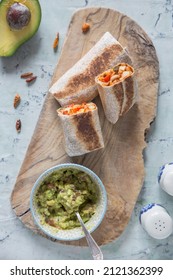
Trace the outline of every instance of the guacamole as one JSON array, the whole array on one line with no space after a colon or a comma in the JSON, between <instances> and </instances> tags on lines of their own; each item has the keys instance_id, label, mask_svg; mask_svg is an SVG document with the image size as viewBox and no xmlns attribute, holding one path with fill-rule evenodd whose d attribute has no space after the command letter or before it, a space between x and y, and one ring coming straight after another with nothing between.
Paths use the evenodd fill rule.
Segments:
<instances>
[{"instance_id":1,"label":"guacamole","mask_svg":"<svg viewBox=\"0 0 173 280\"><path fill-rule=\"evenodd\" d=\"M87 222L90 218L95 212L98 196L96 192L96 184L92 181L91 177L82 171L75 169L64 169L66 168L56 171L51 174L43 181L38 190L36 194L35 201L38 211L42 218L42 222L48 224L53 227L60 229L71 229L80 226L80 225L76 216L76 212L79 212L84 222Z\"/></svg>"}]
</instances>

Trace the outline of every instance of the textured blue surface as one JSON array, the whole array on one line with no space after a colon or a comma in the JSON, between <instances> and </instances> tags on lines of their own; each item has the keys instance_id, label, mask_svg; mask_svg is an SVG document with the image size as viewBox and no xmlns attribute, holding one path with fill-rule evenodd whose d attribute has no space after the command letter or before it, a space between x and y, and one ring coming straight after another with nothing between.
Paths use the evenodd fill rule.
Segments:
<instances>
[{"instance_id":1,"label":"textured blue surface","mask_svg":"<svg viewBox=\"0 0 173 280\"><path fill-rule=\"evenodd\" d=\"M119 239L101 247L105 259L173 259L173 237L171 236L165 240L154 240L148 236L139 223L139 215L141 208L151 202L158 203L164 206L173 218L173 198L164 192L158 185L158 176L159 168L167 162L173 162L173 127L172 123L173 115L173 85L172 81L173 65L173 57L172 53L173 45L173 1L163 0L156 1L152 0L99 0L73 0L60 1L54 0L48 1L40 0L43 15L39 30L36 35L19 49L12 58L0 58L0 184L0 258L1 259L91 259L89 248L74 247L52 242L34 233L28 229L15 217L10 204L10 197L18 173L36 124L57 62L59 58L69 22L73 13L79 8L94 6L105 6L119 11L134 19L148 34L154 43L160 63L160 86L158 98L157 116L147 136L147 146L143 154L145 166L145 181L131 217L129 224ZM31 86L27 86L24 80L20 79L21 73L32 71L38 78ZM56 54L52 49L52 43L58 31L60 32L60 44ZM13 107L13 97L18 92L22 97L21 103L16 111ZM15 123L19 117L22 122L22 133L16 134Z\"/></svg>"}]
</instances>

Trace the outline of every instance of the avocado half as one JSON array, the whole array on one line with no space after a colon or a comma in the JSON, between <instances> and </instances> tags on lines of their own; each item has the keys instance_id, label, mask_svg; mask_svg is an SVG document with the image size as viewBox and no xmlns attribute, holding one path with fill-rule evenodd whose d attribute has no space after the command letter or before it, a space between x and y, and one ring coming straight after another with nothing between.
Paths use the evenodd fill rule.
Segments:
<instances>
[{"instance_id":1,"label":"avocado half","mask_svg":"<svg viewBox=\"0 0 173 280\"><path fill-rule=\"evenodd\" d=\"M39 27L41 19L41 8L38 0L2 0L0 3L0 56L12 56L21 45L32 37L37 31ZM26 8L28 8L30 12L30 17L29 21L26 26L16 29L12 28L7 20L7 13L8 13L11 6L15 4L16 6L16 3L19 4L26 6Z\"/></svg>"}]
</instances>

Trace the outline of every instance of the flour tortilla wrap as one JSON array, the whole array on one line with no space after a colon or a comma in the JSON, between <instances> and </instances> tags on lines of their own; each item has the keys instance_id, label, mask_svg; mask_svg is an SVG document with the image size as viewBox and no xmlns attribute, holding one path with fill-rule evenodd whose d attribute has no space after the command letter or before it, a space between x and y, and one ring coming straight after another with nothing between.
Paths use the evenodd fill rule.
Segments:
<instances>
[{"instance_id":1,"label":"flour tortilla wrap","mask_svg":"<svg viewBox=\"0 0 173 280\"><path fill-rule=\"evenodd\" d=\"M119 63L114 67L105 71L96 77L95 81L96 81L99 93L105 114L107 118L110 122L114 124L118 121L119 117L127 113L137 100L137 85L135 77L135 72L133 67L126 63Z\"/></svg>"},{"instance_id":2,"label":"flour tortilla wrap","mask_svg":"<svg viewBox=\"0 0 173 280\"><path fill-rule=\"evenodd\" d=\"M98 111L97 106L93 103L88 103L86 104L81 104L71 105L67 107L63 108L59 108L57 111L59 117L62 125L65 143L65 147L66 153L70 156L77 156L85 154L104 147L103 139L98 115Z\"/></svg>"},{"instance_id":3,"label":"flour tortilla wrap","mask_svg":"<svg viewBox=\"0 0 173 280\"><path fill-rule=\"evenodd\" d=\"M95 83L95 77L106 69L113 67L117 63L118 63L117 59L121 61L121 57L125 56L128 57L128 56L125 50L115 38L107 31L101 38L90 50L87 54L86 54L71 68L60 78L53 84L49 90L59 102L61 106L66 106L72 104L80 104L84 102L89 102L95 98L98 94L97 87Z\"/></svg>"}]
</instances>

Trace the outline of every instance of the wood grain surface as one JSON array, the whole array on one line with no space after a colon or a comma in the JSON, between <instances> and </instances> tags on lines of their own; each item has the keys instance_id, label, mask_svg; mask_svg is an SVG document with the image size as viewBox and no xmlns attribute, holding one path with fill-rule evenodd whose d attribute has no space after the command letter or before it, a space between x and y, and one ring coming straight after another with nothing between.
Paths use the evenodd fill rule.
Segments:
<instances>
[{"instance_id":1,"label":"wood grain surface","mask_svg":"<svg viewBox=\"0 0 173 280\"><path fill-rule=\"evenodd\" d=\"M104 219L100 226L93 234L93 236L99 245L106 244L118 238L128 224L129 220L143 183L144 177L144 170L143 151L146 146L145 135L156 115L158 86L159 82L159 65L156 53L153 44L145 32L130 18L114 10L103 8L88 8L77 11L72 17L59 61L54 73L52 84L88 51L101 37L108 30L128 51L133 61L137 76L139 96L138 102L134 105L132 109L114 125L110 124L105 118L99 97L94 100L98 107L103 135L105 144L105 148L83 156L70 158L65 153L63 143L62 132L59 120L56 111L59 106L56 100L48 93L33 135L14 187L11 198L12 207L18 217L28 228L41 235L46 236L34 225L29 206L30 193L34 183L41 173L46 169L61 163L72 162L81 164L93 170L102 180L106 188L108 196L108 208ZM86 20L91 26L90 31L84 35L81 31L81 26ZM65 242L65 244L85 246L86 242L84 238L78 241Z\"/></svg>"}]
</instances>

